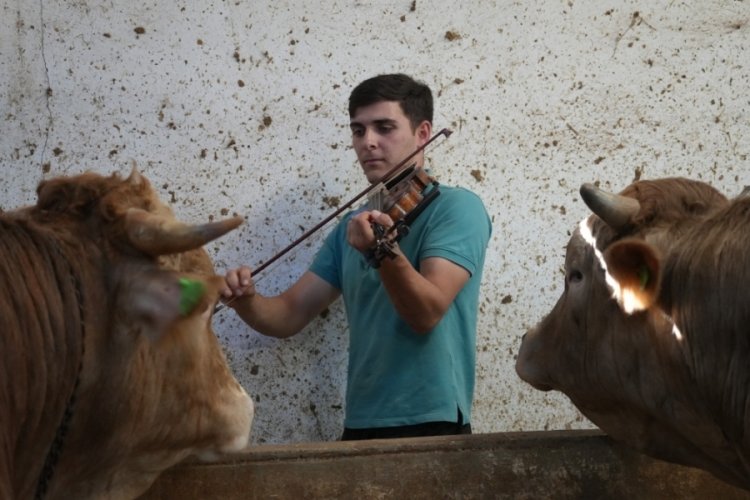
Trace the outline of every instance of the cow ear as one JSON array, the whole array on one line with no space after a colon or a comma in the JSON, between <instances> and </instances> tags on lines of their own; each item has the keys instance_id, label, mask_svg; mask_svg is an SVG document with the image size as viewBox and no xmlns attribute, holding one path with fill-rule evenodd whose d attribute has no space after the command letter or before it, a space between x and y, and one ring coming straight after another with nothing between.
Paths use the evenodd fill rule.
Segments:
<instances>
[{"instance_id":1,"label":"cow ear","mask_svg":"<svg viewBox=\"0 0 750 500\"><path fill-rule=\"evenodd\" d=\"M210 283L199 277L180 276L173 272L161 271L139 273L129 279L130 283L120 298L123 310L133 318L147 337L154 342L159 340L178 322L204 313L212 303L211 298L218 296L215 284Z\"/></svg>"},{"instance_id":2,"label":"cow ear","mask_svg":"<svg viewBox=\"0 0 750 500\"><path fill-rule=\"evenodd\" d=\"M620 306L626 313L630 314L634 312L648 309L657 302L660 290L661 273L660 268L660 258L656 249L644 241L637 239L624 239L613 244L605 251L604 256L609 273L619 285L619 289L614 292Z\"/></svg>"}]
</instances>

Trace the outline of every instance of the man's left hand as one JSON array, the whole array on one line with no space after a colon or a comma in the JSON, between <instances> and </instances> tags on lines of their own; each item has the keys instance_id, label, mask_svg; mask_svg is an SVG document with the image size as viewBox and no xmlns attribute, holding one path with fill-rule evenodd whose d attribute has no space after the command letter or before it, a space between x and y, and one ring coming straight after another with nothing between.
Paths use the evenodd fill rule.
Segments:
<instances>
[{"instance_id":1,"label":"man's left hand","mask_svg":"<svg viewBox=\"0 0 750 500\"><path fill-rule=\"evenodd\" d=\"M390 216L377 210L372 211L364 211L351 218L348 224L347 231L347 240L350 245L362 253L366 253L376 245L377 241L377 237L371 225L375 224L379 225L386 229L390 228L394 223Z\"/></svg>"}]
</instances>

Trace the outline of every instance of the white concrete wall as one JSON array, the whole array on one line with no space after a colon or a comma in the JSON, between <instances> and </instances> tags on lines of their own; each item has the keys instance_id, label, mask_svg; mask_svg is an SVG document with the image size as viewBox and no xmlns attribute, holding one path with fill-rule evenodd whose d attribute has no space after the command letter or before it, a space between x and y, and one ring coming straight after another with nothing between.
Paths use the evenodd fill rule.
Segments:
<instances>
[{"instance_id":1,"label":"white concrete wall","mask_svg":"<svg viewBox=\"0 0 750 500\"><path fill-rule=\"evenodd\" d=\"M451 127L456 134L427 153L442 183L464 185L482 196L494 220L481 305L474 428L479 432L590 427L561 394L540 394L518 380L513 368L521 334L548 310L561 292L564 246L573 227L587 212L576 191L582 182L600 181L604 187L619 191L634 179L678 175L704 179L732 195L750 182L750 58L750 3L746 0L579 0L553 1L465 0L177 1L0 0L0 209L33 203L36 184L43 178L88 170L128 173L133 159L185 221L195 222L235 212L248 218L243 228L208 247L220 271L243 262L257 267L366 186L349 146L347 97L354 84L377 73L403 71L430 83L437 97L435 128ZM340 303L298 336L284 341L263 337L242 325L228 309L218 314L214 323L238 378L258 402L254 436L256 444L337 439L341 429L347 333ZM257 287L266 294L281 291L306 269L322 236L321 232L261 276Z\"/></svg>"}]
</instances>

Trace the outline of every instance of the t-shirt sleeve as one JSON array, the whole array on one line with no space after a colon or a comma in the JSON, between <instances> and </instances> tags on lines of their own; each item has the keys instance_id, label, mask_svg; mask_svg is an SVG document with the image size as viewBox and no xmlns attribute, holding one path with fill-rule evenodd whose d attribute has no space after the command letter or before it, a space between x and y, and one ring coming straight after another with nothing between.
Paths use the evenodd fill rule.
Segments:
<instances>
[{"instance_id":1,"label":"t-shirt sleeve","mask_svg":"<svg viewBox=\"0 0 750 500\"><path fill-rule=\"evenodd\" d=\"M441 257L449 260L465 268L472 275L476 272L478 267L483 263L486 250L492 231L491 221L483 203L477 195L465 189L460 188L451 192L449 197L432 216L435 220L431 225L431 231L427 237L420 258Z\"/></svg>"},{"instance_id":2,"label":"t-shirt sleeve","mask_svg":"<svg viewBox=\"0 0 750 500\"><path fill-rule=\"evenodd\" d=\"M312 272L339 290L342 290L341 278L339 271L340 267L339 262L342 257L340 246L340 241L345 241L339 233L346 228L346 219L337 225L327 236L317 253L309 269Z\"/></svg>"}]
</instances>

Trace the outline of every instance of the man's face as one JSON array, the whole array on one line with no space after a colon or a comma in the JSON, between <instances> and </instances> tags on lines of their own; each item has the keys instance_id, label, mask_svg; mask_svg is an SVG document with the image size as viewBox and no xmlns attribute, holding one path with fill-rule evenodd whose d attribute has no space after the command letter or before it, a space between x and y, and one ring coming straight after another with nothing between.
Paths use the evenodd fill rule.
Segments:
<instances>
[{"instance_id":1,"label":"man's face","mask_svg":"<svg viewBox=\"0 0 750 500\"><path fill-rule=\"evenodd\" d=\"M366 177L370 183L377 182L385 174L429 140L432 126L426 120L412 130L409 120L404 113L399 103L394 101L382 101L370 105L357 108L350 122L350 126L352 133L352 143L358 159ZM412 159L418 166L422 166L424 154L421 152Z\"/></svg>"}]
</instances>

